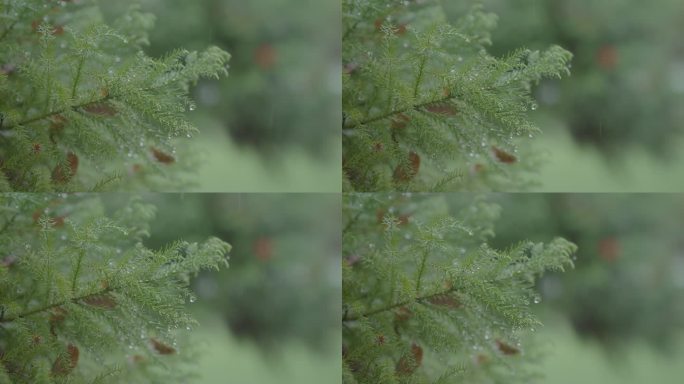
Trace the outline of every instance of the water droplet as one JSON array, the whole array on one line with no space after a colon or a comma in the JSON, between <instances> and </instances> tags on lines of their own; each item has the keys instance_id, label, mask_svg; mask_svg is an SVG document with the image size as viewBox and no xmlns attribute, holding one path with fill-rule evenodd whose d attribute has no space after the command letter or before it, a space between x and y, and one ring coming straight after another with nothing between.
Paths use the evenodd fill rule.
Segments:
<instances>
[{"instance_id":1,"label":"water droplet","mask_svg":"<svg viewBox=\"0 0 684 384\"><path fill-rule=\"evenodd\" d=\"M192 138L192 136L189 132L188 134L186 134L187 139L188 138Z\"/></svg>"},{"instance_id":2,"label":"water droplet","mask_svg":"<svg viewBox=\"0 0 684 384\"><path fill-rule=\"evenodd\" d=\"M539 296L535 296L533 300L535 304L539 304L541 302L541 298Z\"/></svg>"},{"instance_id":3,"label":"water droplet","mask_svg":"<svg viewBox=\"0 0 684 384\"><path fill-rule=\"evenodd\" d=\"M191 296L189 300L191 302L189 303L194 303L195 301L195 297L193 297Z\"/></svg>"},{"instance_id":4,"label":"water droplet","mask_svg":"<svg viewBox=\"0 0 684 384\"><path fill-rule=\"evenodd\" d=\"M195 110L195 106L194 105L190 105L189 108L190 111L194 111Z\"/></svg>"}]
</instances>

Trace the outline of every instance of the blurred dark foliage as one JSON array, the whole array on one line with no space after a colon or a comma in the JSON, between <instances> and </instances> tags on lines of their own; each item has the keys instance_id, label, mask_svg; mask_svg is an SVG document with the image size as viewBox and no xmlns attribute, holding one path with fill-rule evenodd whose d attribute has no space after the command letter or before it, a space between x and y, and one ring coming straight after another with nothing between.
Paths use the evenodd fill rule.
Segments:
<instances>
[{"instance_id":1,"label":"blurred dark foliage","mask_svg":"<svg viewBox=\"0 0 684 384\"><path fill-rule=\"evenodd\" d=\"M541 282L540 289L545 299L557 310L567 315L579 335L598 340L606 346L618 348L628 341L644 341L658 348L666 349L673 346L674 337L684 326L684 239L681 235L684 224L684 197L677 195L620 195L551 194L547 195L502 195L495 201L501 204L504 213L496 225L497 236L494 243L503 245L526 238L541 241L560 235L577 244L579 248L574 273L547 275Z\"/></svg>"},{"instance_id":2,"label":"blurred dark foliage","mask_svg":"<svg viewBox=\"0 0 684 384\"><path fill-rule=\"evenodd\" d=\"M629 1L613 0L600 1L584 0L484 0L487 9L499 14L499 26L494 32L492 53L502 55L518 47L540 48L555 42L574 53L571 78L563 81L547 81L536 91L540 103L548 106L555 105L558 116L566 122L576 140L597 146L607 154L616 154L627 145L638 146L660 155L666 155L675 136L684 130L684 41L680 38L684 30L684 3L680 0ZM451 8L459 7L458 1Z\"/></svg>"},{"instance_id":3,"label":"blurred dark foliage","mask_svg":"<svg viewBox=\"0 0 684 384\"><path fill-rule=\"evenodd\" d=\"M300 147L322 156L339 137L341 84L340 73L341 18L339 2L332 0L266 0L256 1L234 0L142 0L143 9L157 16L156 26L152 32L149 53L155 56L178 47L191 48L213 44L231 52L230 77L222 82L203 82L195 91L195 98L201 107L223 124L237 142L254 146L266 154L275 154L285 146ZM113 11L130 5L134 0L107 3L106 7Z\"/></svg>"},{"instance_id":4,"label":"blurred dark foliage","mask_svg":"<svg viewBox=\"0 0 684 384\"><path fill-rule=\"evenodd\" d=\"M159 247L179 237L189 241L211 234L230 242L233 246L229 269L213 274L201 274L192 282L199 299L196 304L221 313L230 328L237 337L253 340L267 351L274 351L286 341L300 341L314 347L325 347L330 335L338 328L341 303L341 287L340 256L341 238L339 197L334 195L202 194L168 195L151 195L151 199L159 208L158 216L152 227L154 231L148 245L154 247Z\"/></svg>"}]
</instances>

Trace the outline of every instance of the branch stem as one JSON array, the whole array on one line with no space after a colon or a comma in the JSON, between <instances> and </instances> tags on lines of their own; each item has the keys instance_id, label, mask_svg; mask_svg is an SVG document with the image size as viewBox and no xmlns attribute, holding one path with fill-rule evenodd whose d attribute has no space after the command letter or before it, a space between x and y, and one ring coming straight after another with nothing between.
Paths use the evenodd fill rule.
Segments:
<instances>
[{"instance_id":1,"label":"branch stem","mask_svg":"<svg viewBox=\"0 0 684 384\"><path fill-rule=\"evenodd\" d=\"M351 122L343 127L345 129L355 129L361 126L365 125L389 118L402 113L408 112L414 110L419 110L425 107L435 104L443 103L453 99L455 97L450 94L449 95L439 98L423 102L402 108L397 109L377 116L367 118L363 120L356 122Z\"/></svg>"},{"instance_id":2,"label":"branch stem","mask_svg":"<svg viewBox=\"0 0 684 384\"><path fill-rule=\"evenodd\" d=\"M411 304L425 301L436 297L454 292L457 288L451 288L446 290L441 291L422 296L418 296L413 299L403 301L391 304L375 309L364 312L360 314L352 314L350 315L346 314L343 318L343 322L357 321L363 318L369 317Z\"/></svg>"},{"instance_id":3,"label":"branch stem","mask_svg":"<svg viewBox=\"0 0 684 384\"><path fill-rule=\"evenodd\" d=\"M16 315L10 316L0 319L0 323L5 323L10 322L52 309L53 308L61 306L71 302L71 303L75 303L79 301L90 297L102 295L115 289L116 288L108 287L101 290L83 295L60 301L42 306L35 309L23 312Z\"/></svg>"},{"instance_id":4,"label":"branch stem","mask_svg":"<svg viewBox=\"0 0 684 384\"><path fill-rule=\"evenodd\" d=\"M22 126L26 125L49 118L53 116L61 114L66 112L69 110L74 110L85 107L89 106L89 105L101 103L112 98L112 96L108 95L103 97L81 103L64 108L47 112L37 116L23 120L14 124L11 124L4 127L3 130L10 130L17 126Z\"/></svg>"}]
</instances>

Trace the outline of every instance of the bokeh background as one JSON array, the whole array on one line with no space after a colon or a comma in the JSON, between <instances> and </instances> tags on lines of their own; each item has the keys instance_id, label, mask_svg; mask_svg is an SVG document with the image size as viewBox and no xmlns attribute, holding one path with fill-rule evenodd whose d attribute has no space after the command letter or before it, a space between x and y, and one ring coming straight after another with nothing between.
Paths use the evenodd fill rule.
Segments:
<instances>
[{"instance_id":1,"label":"bokeh background","mask_svg":"<svg viewBox=\"0 0 684 384\"><path fill-rule=\"evenodd\" d=\"M200 241L215 235L231 244L230 267L224 270L203 272L191 281L198 298L189 309L201 324L191 332L192 349L197 352L193 366L201 376L197 383L311 383L334 382L341 377L341 337L339 325L341 314L341 206L339 195L331 194L149 194L142 197L157 206L157 217L151 224L151 235L144 245L156 249L177 240ZM126 203L128 195L108 195L107 203L113 205Z\"/></svg>"},{"instance_id":2,"label":"bokeh background","mask_svg":"<svg viewBox=\"0 0 684 384\"><path fill-rule=\"evenodd\" d=\"M542 382L552 384L581 383L621 384L680 382L684 374L684 270L684 194L499 194L487 196L502 207L500 219L495 223L496 237L489 243L496 248L507 248L512 244L528 239L537 242L547 242L560 235L579 246L574 269L561 274L555 273L545 275L537 285L543 299L534 307L545 326L535 331L535 337L541 344L544 357L541 361ZM449 195L448 199L452 212L457 212L472 200L463 195Z\"/></svg>"},{"instance_id":3,"label":"bokeh background","mask_svg":"<svg viewBox=\"0 0 684 384\"><path fill-rule=\"evenodd\" d=\"M486 10L499 14L498 28L494 31L491 52L500 56L517 48L543 49L552 44L559 44L573 53L572 75L559 81L545 81L535 90L540 107L532 115L545 133L536 137L534 145L546 154L541 169L541 191L569 192L606 191L684 191L684 117L684 26L684 3L680 0L655 0L646 2L635 0L482 0ZM443 3L454 19L473 1Z\"/></svg>"},{"instance_id":4,"label":"bokeh background","mask_svg":"<svg viewBox=\"0 0 684 384\"><path fill-rule=\"evenodd\" d=\"M339 126L341 119L341 10L338 0L192 0L123 0L99 3L112 18L133 4L141 3L143 10L154 14L156 18L147 53L156 57L178 48L200 50L215 44L231 53L229 77L221 80L202 81L193 89L192 96L197 102L197 109L189 113L190 119L200 127L202 133L193 140L202 161L196 172L195 191L236 192L294 191L299 192L333 192L341 190L341 139Z\"/></svg>"}]
</instances>

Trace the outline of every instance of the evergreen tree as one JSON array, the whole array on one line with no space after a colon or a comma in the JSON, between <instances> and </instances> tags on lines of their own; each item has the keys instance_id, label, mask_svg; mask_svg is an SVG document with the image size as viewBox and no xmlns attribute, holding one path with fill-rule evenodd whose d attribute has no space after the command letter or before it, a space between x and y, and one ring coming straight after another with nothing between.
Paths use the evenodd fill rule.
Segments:
<instances>
[{"instance_id":1,"label":"evergreen tree","mask_svg":"<svg viewBox=\"0 0 684 384\"><path fill-rule=\"evenodd\" d=\"M531 95L531 87L542 79L569 73L568 64L572 54L557 46L541 51L519 49L500 59L487 53L491 32L496 23L496 15L484 12L478 4L460 14L458 19L448 22L439 1L343 0L343 149L344 189L360 191L389 190L469 190L522 188L527 185L527 174L535 168L533 157L522 145L540 130L527 119L527 112L538 107Z\"/></svg>"},{"instance_id":2,"label":"evergreen tree","mask_svg":"<svg viewBox=\"0 0 684 384\"><path fill-rule=\"evenodd\" d=\"M0 306L0 383L64 383L187 382L189 373L185 366L192 353L191 345L175 342L185 337L195 322L184 310L184 305L196 299L188 288L189 278L200 270L225 265L230 245L214 237L202 243L175 242L158 251L147 248L142 244L150 229L148 223L154 216L155 208L134 197L124 206L110 212L99 198L88 195L3 194L0 198Z\"/></svg>"},{"instance_id":3,"label":"evergreen tree","mask_svg":"<svg viewBox=\"0 0 684 384\"><path fill-rule=\"evenodd\" d=\"M547 244L524 241L503 250L494 249L487 244L494 235L493 221L499 216L499 208L480 198L467 199L462 210L451 214L443 196L351 195L346 197L343 214L346 224L343 234L343 374L345 383L492 383L529 382L536 376L531 366L538 357L533 343L526 342L539 323L531 311L530 304L541 300L533 288L537 278L547 271L562 271L573 264L572 258L577 246L559 237Z\"/></svg>"},{"instance_id":4,"label":"evergreen tree","mask_svg":"<svg viewBox=\"0 0 684 384\"><path fill-rule=\"evenodd\" d=\"M202 52L176 50L159 59L150 58L141 50L148 42L147 32L152 26L155 16L141 12L135 5L110 24L105 22L96 1L3 0L0 4L0 176L0 191L84 191L88 190L178 188L192 164L188 160L190 153L184 142L198 130L184 116L185 111L194 109L193 101L186 96L190 85L203 77L216 77L226 73L227 53L214 47Z\"/></svg>"}]
</instances>

